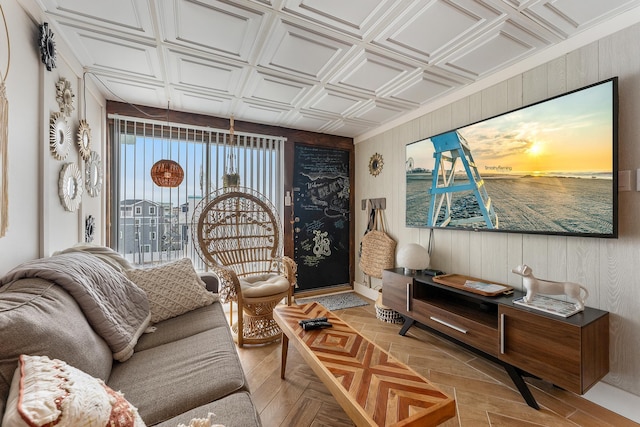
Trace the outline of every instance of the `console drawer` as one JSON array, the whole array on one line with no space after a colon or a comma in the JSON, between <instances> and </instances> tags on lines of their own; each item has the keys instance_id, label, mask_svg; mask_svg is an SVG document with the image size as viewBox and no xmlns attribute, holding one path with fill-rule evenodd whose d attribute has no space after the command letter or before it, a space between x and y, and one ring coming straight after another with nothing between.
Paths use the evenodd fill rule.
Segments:
<instances>
[{"instance_id":1,"label":"console drawer","mask_svg":"<svg viewBox=\"0 0 640 427\"><path fill-rule=\"evenodd\" d=\"M493 328L469 318L458 315L424 301L418 300L414 300L414 308L413 315L417 321L429 327L483 351L493 356L499 355L499 334L497 328Z\"/></svg>"},{"instance_id":2,"label":"console drawer","mask_svg":"<svg viewBox=\"0 0 640 427\"><path fill-rule=\"evenodd\" d=\"M502 338L500 359L563 388L578 394L583 394L608 372L609 360L609 318L608 313L585 325L571 324L561 318L554 318L517 308L502 305L499 309L503 334ZM584 316L583 312L573 315L578 318Z\"/></svg>"}]
</instances>

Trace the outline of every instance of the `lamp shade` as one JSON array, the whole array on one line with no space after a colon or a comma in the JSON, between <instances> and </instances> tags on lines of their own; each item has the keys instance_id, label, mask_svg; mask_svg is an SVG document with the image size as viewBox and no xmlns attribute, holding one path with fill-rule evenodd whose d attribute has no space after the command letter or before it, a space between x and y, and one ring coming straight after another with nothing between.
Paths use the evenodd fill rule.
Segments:
<instances>
[{"instance_id":1,"label":"lamp shade","mask_svg":"<svg viewBox=\"0 0 640 427\"><path fill-rule=\"evenodd\" d=\"M181 166L173 160L163 159L154 164L151 169L151 178L155 184L161 187L176 187L180 185L184 177L184 172Z\"/></svg>"},{"instance_id":2,"label":"lamp shade","mask_svg":"<svg viewBox=\"0 0 640 427\"><path fill-rule=\"evenodd\" d=\"M403 267L407 270L422 270L429 267L430 257L427 249L420 245L415 243L401 245L396 254L396 265Z\"/></svg>"}]
</instances>

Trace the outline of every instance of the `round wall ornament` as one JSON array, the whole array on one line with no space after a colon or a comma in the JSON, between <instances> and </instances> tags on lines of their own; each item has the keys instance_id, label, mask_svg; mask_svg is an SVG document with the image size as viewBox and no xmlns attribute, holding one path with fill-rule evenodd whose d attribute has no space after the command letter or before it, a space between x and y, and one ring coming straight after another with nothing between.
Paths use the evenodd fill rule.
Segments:
<instances>
[{"instance_id":1,"label":"round wall ornament","mask_svg":"<svg viewBox=\"0 0 640 427\"><path fill-rule=\"evenodd\" d=\"M59 178L59 195L61 202L66 211L75 212L78 208L80 204L83 191L82 179L80 170L75 163L67 163L62 166Z\"/></svg>"},{"instance_id":2,"label":"round wall ornament","mask_svg":"<svg viewBox=\"0 0 640 427\"><path fill-rule=\"evenodd\" d=\"M54 34L51 30L46 22L39 27L40 33L39 41L39 45L41 56L41 60L45 65L48 71L50 71L56 67L56 47L55 45Z\"/></svg>"},{"instance_id":3,"label":"round wall ornament","mask_svg":"<svg viewBox=\"0 0 640 427\"><path fill-rule=\"evenodd\" d=\"M85 186L88 193L91 197L96 197L100 193L103 179L103 175L101 163L101 159L98 153L92 150L89 158L85 164Z\"/></svg>"},{"instance_id":4,"label":"round wall ornament","mask_svg":"<svg viewBox=\"0 0 640 427\"><path fill-rule=\"evenodd\" d=\"M371 156L369 163L369 171L371 175L375 177L379 175L383 168L383 158L381 154L377 153L375 153L375 154Z\"/></svg>"},{"instance_id":5,"label":"round wall ornament","mask_svg":"<svg viewBox=\"0 0 640 427\"><path fill-rule=\"evenodd\" d=\"M83 160L88 161L91 153L91 144L92 140L91 135L91 130L89 124L84 120L80 120L79 126L77 134L77 141L78 149L79 153Z\"/></svg>"},{"instance_id":6,"label":"round wall ornament","mask_svg":"<svg viewBox=\"0 0 640 427\"><path fill-rule=\"evenodd\" d=\"M71 144L71 132L63 114L58 112L52 114L50 120L50 148L53 156L59 160L64 160L67 156L69 152Z\"/></svg>"},{"instance_id":7,"label":"round wall ornament","mask_svg":"<svg viewBox=\"0 0 640 427\"><path fill-rule=\"evenodd\" d=\"M60 108L60 110L65 116L69 117L74 109L74 102L75 96L72 90L70 81L64 78L60 78L60 80L56 84L56 99Z\"/></svg>"},{"instance_id":8,"label":"round wall ornament","mask_svg":"<svg viewBox=\"0 0 640 427\"><path fill-rule=\"evenodd\" d=\"M85 223L85 242L90 243L94 240L95 226L95 219L92 215L88 215L86 218Z\"/></svg>"}]
</instances>

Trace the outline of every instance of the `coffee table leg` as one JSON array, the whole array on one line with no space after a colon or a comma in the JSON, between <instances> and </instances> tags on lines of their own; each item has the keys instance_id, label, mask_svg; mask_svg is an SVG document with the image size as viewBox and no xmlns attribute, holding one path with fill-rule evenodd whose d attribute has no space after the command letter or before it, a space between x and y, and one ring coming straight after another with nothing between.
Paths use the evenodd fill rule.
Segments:
<instances>
[{"instance_id":1,"label":"coffee table leg","mask_svg":"<svg viewBox=\"0 0 640 427\"><path fill-rule=\"evenodd\" d=\"M282 337L282 341L281 362L281 379L285 379L285 374L287 358L288 348L288 343L289 339L283 332Z\"/></svg>"}]
</instances>

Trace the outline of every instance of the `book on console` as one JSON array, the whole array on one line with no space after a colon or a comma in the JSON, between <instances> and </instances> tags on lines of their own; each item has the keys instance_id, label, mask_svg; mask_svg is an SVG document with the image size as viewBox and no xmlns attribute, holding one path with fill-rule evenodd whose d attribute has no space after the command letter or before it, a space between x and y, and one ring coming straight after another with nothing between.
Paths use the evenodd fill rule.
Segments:
<instances>
[{"instance_id":1,"label":"book on console","mask_svg":"<svg viewBox=\"0 0 640 427\"><path fill-rule=\"evenodd\" d=\"M463 287L467 288L479 290L490 293L508 291L509 287L493 283L490 283L472 280L466 280Z\"/></svg>"},{"instance_id":2,"label":"book on console","mask_svg":"<svg viewBox=\"0 0 640 427\"><path fill-rule=\"evenodd\" d=\"M568 317L583 310L576 307L574 303L573 303L552 298L541 295L535 295L533 299L530 303L525 302L522 298L514 299L513 302L519 305L551 314L563 317Z\"/></svg>"}]
</instances>

